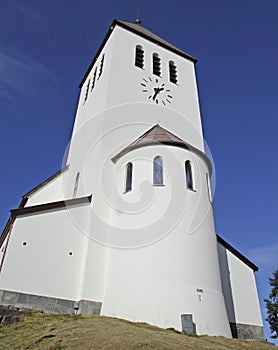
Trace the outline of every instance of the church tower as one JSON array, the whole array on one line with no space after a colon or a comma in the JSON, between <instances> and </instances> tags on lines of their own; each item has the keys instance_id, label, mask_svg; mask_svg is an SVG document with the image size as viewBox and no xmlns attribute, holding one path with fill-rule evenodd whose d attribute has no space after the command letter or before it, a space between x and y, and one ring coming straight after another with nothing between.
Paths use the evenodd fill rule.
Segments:
<instances>
[{"instance_id":1,"label":"church tower","mask_svg":"<svg viewBox=\"0 0 278 350\"><path fill-rule=\"evenodd\" d=\"M197 60L153 34L139 24L120 21L114 21L104 42L81 82L81 92L68 159L70 166L68 192L69 197L76 174L80 174L81 185L79 190L81 195L93 194L91 222L89 226L88 259L84 273L83 298L103 299L102 314L120 317L142 322L146 320L159 326L181 329L181 314L191 314L199 333L230 335L230 331L221 284L212 206L209 192L210 160L205 156L194 64ZM92 278L104 263L98 280L92 282ZM103 245L101 254L95 240ZM96 254L101 256L95 261Z\"/></svg>"},{"instance_id":2,"label":"church tower","mask_svg":"<svg viewBox=\"0 0 278 350\"><path fill-rule=\"evenodd\" d=\"M26 194L19 208L11 211L11 217L5 228L1 239L2 249L0 284L4 299L12 299L14 304L38 306L48 312L71 312L73 307L83 314L98 314L153 324L165 328L172 327L179 330L191 329L192 333L227 336L235 336L231 323L238 324L234 309L227 307L229 284L223 282L229 273L229 266L220 265L229 250L235 255L239 265L244 260L252 286L248 300L244 299L244 305L255 313L246 322L243 315L239 323L245 322L261 329L262 325L254 276L255 265L216 236L210 183L213 165L205 153L195 73L196 59L151 32L138 23L114 20L80 84L80 95L73 132L63 170Z\"/></svg>"}]
</instances>

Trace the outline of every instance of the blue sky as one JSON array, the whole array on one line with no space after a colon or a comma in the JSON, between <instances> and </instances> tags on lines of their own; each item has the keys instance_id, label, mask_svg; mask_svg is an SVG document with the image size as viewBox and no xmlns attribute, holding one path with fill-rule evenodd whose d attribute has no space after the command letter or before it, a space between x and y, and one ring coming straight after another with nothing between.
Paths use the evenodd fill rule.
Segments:
<instances>
[{"instance_id":1,"label":"blue sky","mask_svg":"<svg viewBox=\"0 0 278 350\"><path fill-rule=\"evenodd\" d=\"M216 190L214 202L217 228L218 233L260 267L257 278L261 302L269 293L268 279L278 264L277 212L278 184L278 167L275 155L278 145L277 129L278 125L277 111L278 51L277 39L278 29L278 0L234 0L189 0L153 1L141 0L141 16L143 25L199 60L196 66L201 107L205 138L213 155L216 171ZM0 111L1 120L0 155L2 167L0 175L1 196L0 207L0 227L4 227L9 215L9 210L18 206L22 195L60 169L65 149L70 138L79 91L78 85L113 19L135 20L138 1L50 0L1 0L0 23ZM265 335L270 338L267 326ZM263 319L265 314L263 305Z\"/></svg>"}]
</instances>

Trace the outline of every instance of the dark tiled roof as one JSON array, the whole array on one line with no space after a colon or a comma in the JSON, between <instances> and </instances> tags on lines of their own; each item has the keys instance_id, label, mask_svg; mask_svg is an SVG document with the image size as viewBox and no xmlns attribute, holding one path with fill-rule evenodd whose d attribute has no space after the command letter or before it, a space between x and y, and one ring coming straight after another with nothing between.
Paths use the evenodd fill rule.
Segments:
<instances>
[{"instance_id":1,"label":"dark tiled roof","mask_svg":"<svg viewBox=\"0 0 278 350\"><path fill-rule=\"evenodd\" d=\"M207 164L211 175L212 170L212 166L210 161L206 154L201 151L197 148L191 145L158 124L157 124L143 134L117 154L111 159L114 164L123 156L133 150L144 147L148 146L157 145L167 145L179 147L190 151L200 156Z\"/></svg>"},{"instance_id":2,"label":"dark tiled roof","mask_svg":"<svg viewBox=\"0 0 278 350\"><path fill-rule=\"evenodd\" d=\"M197 62L197 59L193 57L169 43L169 42L153 33L149 30L144 27L140 24L115 19L112 23L101 44L96 54L92 60L84 76L79 85L80 89L81 88L90 72L93 66L97 60L102 50L114 29L116 25L124 28L152 42L173 52L174 53L179 55L195 63Z\"/></svg>"}]
</instances>

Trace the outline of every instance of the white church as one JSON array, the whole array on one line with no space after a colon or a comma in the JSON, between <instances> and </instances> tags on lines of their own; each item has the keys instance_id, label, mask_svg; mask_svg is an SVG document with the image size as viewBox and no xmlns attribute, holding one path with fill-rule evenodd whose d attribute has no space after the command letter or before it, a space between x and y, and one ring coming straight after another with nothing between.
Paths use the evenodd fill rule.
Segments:
<instances>
[{"instance_id":1,"label":"white church","mask_svg":"<svg viewBox=\"0 0 278 350\"><path fill-rule=\"evenodd\" d=\"M259 269L255 265L216 233L210 184L213 169L211 161L205 152L195 72L196 59L145 28L138 21L134 23L118 20L114 20L80 84L80 96L70 143L63 169L24 195L18 208L13 209L0 239L0 304L39 309L49 313L70 313L104 315L175 329L198 335L207 334L258 340L264 340L263 326L254 273Z\"/></svg>"}]
</instances>

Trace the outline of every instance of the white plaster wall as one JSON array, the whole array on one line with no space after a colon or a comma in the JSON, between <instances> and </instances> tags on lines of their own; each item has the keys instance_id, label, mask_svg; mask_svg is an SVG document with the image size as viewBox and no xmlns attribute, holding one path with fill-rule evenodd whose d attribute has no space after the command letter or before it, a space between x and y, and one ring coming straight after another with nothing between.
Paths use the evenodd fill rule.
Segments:
<instances>
[{"instance_id":1,"label":"white plaster wall","mask_svg":"<svg viewBox=\"0 0 278 350\"><path fill-rule=\"evenodd\" d=\"M9 290L33 294L60 298L78 300L80 283L81 265L84 247L84 235L77 226L73 218L80 218L78 219L86 222L88 205L83 205L67 209L63 209L56 211L48 211L27 216L20 216L15 221L3 267L0 277L0 289ZM26 245L22 244L26 241ZM72 255L68 254L72 251Z\"/></svg>"},{"instance_id":2,"label":"white plaster wall","mask_svg":"<svg viewBox=\"0 0 278 350\"><path fill-rule=\"evenodd\" d=\"M124 318L134 321L143 321L162 327L172 327L181 330L180 314L191 313L196 324L198 334L203 334L231 336L221 285L215 230L212 209L208 196L206 177L207 167L203 160L189 152L175 147L151 146L129 152L115 164L105 168L111 176L111 182L115 182L114 191L109 193L110 189L98 197L101 203L101 211L97 201L96 212L99 222L109 220L110 226L100 232L107 232L106 243L108 247L106 280L102 314ZM161 155L164 161L165 177L165 186L152 187L152 159L157 155ZM124 194L124 167L129 161L133 162L134 168L133 191ZM188 190L185 185L184 162L188 159L192 161L196 192ZM109 170L115 166L114 172ZM201 294L197 289L203 289Z\"/></svg>"},{"instance_id":3,"label":"white plaster wall","mask_svg":"<svg viewBox=\"0 0 278 350\"><path fill-rule=\"evenodd\" d=\"M3 257L5 253L6 245L8 241L9 237L9 234L8 234L3 242L3 243L0 248L0 264L2 261Z\"/></svg>"},{"instance_id":4,"label":"white plaster wall","mask_svg":"<svg viewBox=\"0 0 278 350\"><path fill-rule=\"evenodd\" d=\"M107 247L97 242L89 236L86 243L87 245L87 250L88 254L84 256L84 264L82 270L82 282L80 290L80 299L96 301L102 302L103 300L106 277L106 273L107 261L106 263L107 255Z\"/></svg>"},{"instance_id":5,"label":"white plaster wall","mask_svg":"<svg viewBox=\"0 0 278 350\"><path fill-rule=\"evenodd\" d=\"M28 200L25 206L30 206L48 203L50 202L59 201L60 201L66 198L65 197L63 186L64 179L68 176L68 170L64 171L34 193L29 196L28 195Z\"/></svg>"},{"instance_id":6,"label":"white plaster wall","mask_svg":"<svg viewBox=\"0 0 278 350\"><path fill-rule=\"evenodd\" d=\"M254 271L228 250L219 244L218 243L219 254L222 271L222 282L230 321L242 324L247 324L252 325L263 326L257 290Z\"/></svg>"},{"instance_id":7,"label":"white plaster wall","mask_svg":"<svg viewBox=\"0 0 278 350\"><path fill-rule=\"evenodd\" d=\"M70 167L69 176L67 180L65 194L67 198L71 196L76 173L80 172L83 176L81 192L85 195L96 192L97 183L103 160L110 158L155 124L159 122L163 127L167 128L181 138L202 150L204 149L194 66L192 62L168 51L120 27L116 26L83 85L81 91L71 143L68 160ZM141 83L143 78L156 76L152 74L152 55L155 51L160 54L161 59L163 80L171 90L173 97L173 103L167 106L157 105L150 101L142 91ZM95 68L99 69L100 61L104 52L105 57L102 75L96 82L93 90L89 92L87 101L83 103L88 80L92 78ZM135 48L138 44L143 46L145 51L145 66L142 70L134 65ZM168 74L168 60L173 60L178 68L178 84L169 83ZM93 167L89 166L90 158L94 158Z\"/></svg>"}]
</instances>

